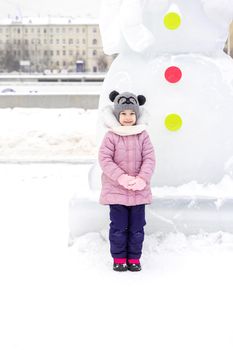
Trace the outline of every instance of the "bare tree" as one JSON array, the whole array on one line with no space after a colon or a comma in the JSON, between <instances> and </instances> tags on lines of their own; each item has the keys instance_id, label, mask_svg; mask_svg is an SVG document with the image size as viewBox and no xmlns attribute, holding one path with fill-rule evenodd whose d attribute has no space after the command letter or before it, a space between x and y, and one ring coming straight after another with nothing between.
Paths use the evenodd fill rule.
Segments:
<instances>
[{"instance_id":1,"label":"bare tree","mask_svg":"<svg viewBox=\"0 0 233 350\"><path fill-rule=\"evenodd\" d=\"M108 65L108 63L105 55L103 54L99 56L97 60L98 70L102 72L103 72L107 71Z\"/></svg>"},{"instance_id":2,"label":"bare tree","mask_svg":"<svg viewBox=\"0 0 233 350\"><path fill-rule=\"evenodd\" d=\"M4 55L3 51L1 51L0 58L0 69L3 70L4 70Z\"/></svg>"},{"instance_id":3,"label":"bare tree","mask_svg":"<svg viewBox=\"0 0 233 350\"><path fill-rule=\"evenodd\" d=\"M3 57L3 68L9 72L14 71L19 71L20 66L19 61L19 59L17 59L15 53L14 55L13 46L11 43L6 43Z\"/></svg>"}]
</instances>

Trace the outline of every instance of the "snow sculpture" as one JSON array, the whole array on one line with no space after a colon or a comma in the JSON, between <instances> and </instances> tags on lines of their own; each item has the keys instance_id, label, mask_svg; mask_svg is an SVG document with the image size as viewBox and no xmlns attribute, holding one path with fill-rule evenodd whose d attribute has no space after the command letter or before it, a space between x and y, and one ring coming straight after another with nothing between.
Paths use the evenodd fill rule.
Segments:
<instances>
[{"instance_id":1,"label":"snow sculpture","mask_svg":"<svg viewBox=\"0 0 233 350\"><path fill-rule=\"evenodd\" d=\"M158 186L165 185L175 186L195 180L201 183L215 183L219 181L232 165L229 161L233 155L233 140L232 136L233 122L233 60L222 51L228 35L229 24L233 18L233 0L178 0L173 2L166 0L103 0L100 25L105 54L119 54L111 66L104 83L100 103L100 108L109 103L108 95L111 90L139 92L147 96L147 108L151 115L149 131L156 150L157 160L157 168L152 182ZM99 123L101 130L101 119Z\"/></svg>"},{"instance_id":2,"label":"snow sculpture","mask_svg":"<svg viewBox=\"0 0 233 350\"><path fill-rule=\"evenodd\" d=\"M225 174L233 175L233 60L222 51L228 35L229 24L233 18L233 0L177 0L173 2L169 0L103 0L100 18L100 27L105 54L118 54L111 67L104 82L99 105L99 109L110 103L108 96L110 91L132 91L136 94L144 94L147 98L146 107L150 114L148 130L156 151L157 165L152 184L158 186L178 186L194 180L201 184L218 183ZM200 226L207 230L213 227L207 218L210 213L216 213L215 201L210 198L203 201L199 198L182 200L158 198L147 211L148 224L146 228L147 232L158 230L166 231L179 229L187 233L194 233ZM95 201L91 202L91 207L87 202L72 201L70 212L71 237L95 229L93 221L88 222L89 227L80 227L81 217L77 215L81 206L87 211L97 212L104 225L108 225L108 209L97 203L98 194ZM100 189L100 169L96 164L89 174L90 189ZM223 217L220 206L215 217L219 225L213 225L217 229L225 229ZM100 114L97 133L100 143L105 132ZM231 205L226 202L228 215ZM199 213L194 219L194 212Z\"/></svg>"}]
</instances>

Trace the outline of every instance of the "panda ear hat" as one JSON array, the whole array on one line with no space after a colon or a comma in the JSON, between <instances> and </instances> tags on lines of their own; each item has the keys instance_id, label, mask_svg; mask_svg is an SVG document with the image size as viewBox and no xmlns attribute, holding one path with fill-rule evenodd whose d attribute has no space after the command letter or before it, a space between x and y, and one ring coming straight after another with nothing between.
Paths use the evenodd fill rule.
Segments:
<instances>
[{"instance_id":1,"label":"panda ear hat","mask_svg":"<svg viewBox=\"0 0 233 350\"><path fill-rule=\"evenodd\" d=\"M113 103L114 101L117 95L118 97L119 93L120 92L118 92L116 90L112 91L109 95L109 98Z\"/></svg>"},{"instance_id":2,"label":"panda ear hat","mask_svg":"<svg viewBox=\"0 0 233 350\"><path fill-rule=\"evenodd\" d=\"M139 105L141 106L144 105L146 101L146 97L143 95L138 95L137 97Z\"/></svg>"},{"instance_id":3,"label":"panda ear hat","mask_svg":"<svg viewBox=\"0 0 233 350\"><path fill-rule=\"evenodd\" d=\"M113 103L116 97L117 96L121 94L115 90L114 90L109 94L109 98ZM138 95L137 98L138 102L140 106L144 105L146 101L146 97L143 95Z\"/></svg>"}]
</instances>

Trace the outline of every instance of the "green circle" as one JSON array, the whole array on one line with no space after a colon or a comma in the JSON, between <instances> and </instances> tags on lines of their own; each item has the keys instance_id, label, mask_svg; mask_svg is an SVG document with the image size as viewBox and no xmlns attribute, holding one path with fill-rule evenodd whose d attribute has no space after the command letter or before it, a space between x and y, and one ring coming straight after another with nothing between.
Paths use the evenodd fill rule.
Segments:
<instances>
[{"instance_id":1,"label":"green circle","mask_svg":"<svg viewBox=\"0 0 233 350\"><path fill-rule=\"evenodd\" d=\"M178 13L172 12L171 12L166 15L165 14L164 20L164 24L166 28L170 30L174 30L178 28L180 26L181 22L181 18Z\"/></svg>"},{"instance_id":2,"label":"green circle","mask_svg":"<svg viewBox=\"0 0 233 350\"><path fill-rule=\"evenodd\" d=\"M180 116L176 114L170 114L166 116L165 123L166 128L170 131L176 131L180 129L182 125L182 120Z\"/></svg>"}]
</instances>

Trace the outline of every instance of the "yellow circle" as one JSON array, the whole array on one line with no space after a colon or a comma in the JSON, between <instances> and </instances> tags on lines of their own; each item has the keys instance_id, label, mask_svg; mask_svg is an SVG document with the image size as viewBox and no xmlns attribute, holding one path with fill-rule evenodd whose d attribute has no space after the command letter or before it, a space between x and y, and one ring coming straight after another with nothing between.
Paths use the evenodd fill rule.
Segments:
<instances>
[{"instance_id":1,"label":"yellow circle","mask_svg":"<svg viewBox=\"0 0 233 350\"><path fill-rule=\"evenodd\" d=\"M182 120L180 116L176 114L170 114L166 116L165 123L166 128L170 131L176 131L180 129L182 125Z\"/></svg>"},{"instance_id":2,"label":"yellow circle","mask_svg":"<svg viewBox=\"0 0 233 350\"><path fill-rule=\"evenodd\" d=\"M170 30L174 30L178 28L180 26L181 22L181 18L178 13L172 12L171 12L166 15L165 14L164 20L164 24L166 28Z\"/></svg>"}]
</instances>

